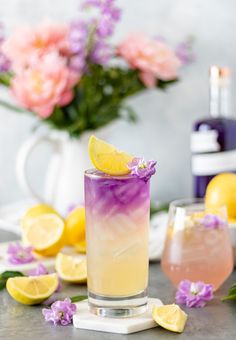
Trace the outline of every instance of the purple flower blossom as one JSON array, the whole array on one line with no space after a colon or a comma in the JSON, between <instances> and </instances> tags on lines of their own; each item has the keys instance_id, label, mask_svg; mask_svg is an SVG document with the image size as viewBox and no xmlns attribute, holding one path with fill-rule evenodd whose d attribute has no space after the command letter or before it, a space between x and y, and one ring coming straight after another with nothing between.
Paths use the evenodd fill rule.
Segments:
<instances>
[{"instance_id":1,"label":"purple flower blossom","mask_svg":"<svg viewBox=\"0 0 236 340\"><path fill-rule=\"evenodd\" d=\"M69 324L72 322L72 318L76 311L76 305L72 303L71 303L71 299L67 298L63 301L56 301L52 304L50 309L45 307L42 311L43 316L44 314L45 320L45 321L54 323L54 325L62 325L64 326Z\"/></svg>"},{"instance_id":2,"label":"purple flower blossom","mask_svg":"<svg viewBox=\"0 0 236 340\"><path fill-rule=\"evenodd\" d=\"M30 263L31 262L35 260L34 256L32 252L33 251L33 247L29 246L28 247L24 247L18 243L11 243L8 247L8 248L7 252L9 256L8 259L9 263L17 265L20 264Z\"/></svg>"},{"instance_id":3,"label":"purple flower blossom","mask_svg":"<svg viewBox=\"0 0 236 340\"><path fill-rule=\"evenodd\" d=\"M4 54L1 49L1 47L4 41L4 29L2 24L0 22L0 73L8 72L10 68L10 62Z\"/></svg>"},{"instance_id":4,"label":"purple flower blossom","mask_svg":"<svg viewBox=\"0 0 236 340\"><path fill-rule=\"evenodd\" d=\"M157 161L151 160L145 161L144 158L135 158L128 164L128 168L131 170L131 174L143 179L146 181L150 179L151 176L155 174L156 170L155 168L156 162Z\"/></svg>"},{"instance_id":5,"label":"purple flower blossom","mask_svg":"<svg viewBox=\"0 0 236 340\"><path fill-rule=\"evenodd\" d=\"M175 298L177 304L186 305L187 307L194 308L198 308L206 306L206 302L211 300L214 298L213 291L213 285L209 284L205 284L205 283L200 281L196 282L192 282L188 280L185 280L181 281L178 287Z\"/></svg>"},{"instance_id":6,"label":"purple flower blossom","mask_svg":"<svg viewBox=\"0 0 236 340\"><path fill-rule=\"evenodd\" d=\"M107 43L106 39L112 35L115 28L115 24L120 18L121 10L115 6L115 0L85 0L82 5L82 9L90 7L98 10L97 15L87 20L74 22L71 24L70 29L69 38L72 55L70 62L70 67L74 70L82 74L86 71L86 64L88 60L94 63L103 65L107 63L112 56L113 48Z\"/></svg>"},{"instance_id":7,"label":"purple flower blossom","mask_svg":"<svg viewBox=\"0 0 236 340\"><path fill-rule=\"evenodd\" d=\"M187 40L177 45L175 52L176 55L184 65L187 64L188 64L195 60L193 59L195 58L192 49L192 43L190 39Z\"/></svg>"},{"instance_id":8,"label":"purple flower blossom","mask_svg":"<svg viewBox=\"0 0 236 340\"><path fill-rule=\"evenodd\" d=\"M84 21L75 21L71 23L70 27L69 36L69 40L70 48L72 55L70 62L70 67L74 70L80 74L84 73L85 69L86 61L87 46L88 42L89 29L88 25L89 24Z\"/></svg>"},{"instance_id":9,"label":"purple flower blossom","mask_svg":"<svg viewBox=\"0 0 236 340\"><path fill-rule=\"evenodd\" d=\"M111 46L104 41L100 40L99 39L96 43L95 41L93 48L91 52L90 58L92 62L103 65L107 63L110 59L112 55L112 50Z\"/></svg>"},{"instance_id":10,"label":"purple flower blossom","mask_svg":"<svg viewBox=\"0 0 236 340\"><path fill-rule=\"evenodd\" d=\"M201 224L207 229L217 229L221 228L225 226L225 222L218 216L213 214L206 214L203 219L200 220Z\"/></svg>"},{"instance_id":11,"label":"purple flower blossom","mask_svg":"<svg viewBox=\"0 0 236 340\"><path fill-rule=\"evenodd\" d=\"M28 275L31 276L35 276L44 275L48 274L48 270L47 269L43 264L39 263L38 263L37 267L33 269L29 270Z\"/></svg>"}]
</instances>

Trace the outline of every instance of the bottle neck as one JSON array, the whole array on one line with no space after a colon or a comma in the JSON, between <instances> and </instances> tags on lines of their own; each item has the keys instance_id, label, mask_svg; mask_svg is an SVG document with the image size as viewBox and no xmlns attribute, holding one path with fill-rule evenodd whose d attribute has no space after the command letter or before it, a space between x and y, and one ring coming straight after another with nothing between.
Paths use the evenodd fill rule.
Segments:
<instances>
[{"instance_id":1,"label":"bottle neck","mask_svg":"<svg viewBox=\"0 0 236 340\"><path fill-rule=\"evenodd\" d=\"M216 67L212 67L210 71L210 104L209 111L211 116L215 118L220 117L229 117L230 115L230 81L229 72L227 73L222 69Z\"/></svg>"}]
</instances>

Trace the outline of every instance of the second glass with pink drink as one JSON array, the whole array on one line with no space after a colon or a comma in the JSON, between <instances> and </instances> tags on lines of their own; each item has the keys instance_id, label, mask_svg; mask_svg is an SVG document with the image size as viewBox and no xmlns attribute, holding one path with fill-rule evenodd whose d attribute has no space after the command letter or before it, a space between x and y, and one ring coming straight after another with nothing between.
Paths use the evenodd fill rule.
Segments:
<instances>
[{"instance_id":1,"label":"second glass with pink drink","mask_svg":"<svg viewBox=\"0 0 236 340\"><path fill-rule=\"evenodd\" d=\"M194 282L198 281L202 281L213 285L214 290L218 289L221 285L229 276L233 269L233 261L232 250L228 227L226 206L221 206L213 208L206 207L202 200L181 200L171 203L169 210L169 222L165 246L162 258L162 268L164 272L176 287L183 280L187 279Z\"/></svg>"}]
</instances>

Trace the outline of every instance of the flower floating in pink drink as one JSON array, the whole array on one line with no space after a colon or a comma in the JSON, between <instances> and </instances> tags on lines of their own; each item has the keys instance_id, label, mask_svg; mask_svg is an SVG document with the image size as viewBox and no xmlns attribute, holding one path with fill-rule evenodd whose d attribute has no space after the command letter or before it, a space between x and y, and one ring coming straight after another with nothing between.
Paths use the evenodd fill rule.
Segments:
<instances>
[{"instance_id":1,"label":"flower floating in pink drink","mask_svg":"<svg viewBox=\"0 0 236 340\"><path fill-rule=\"evenodd\" d=\"M9 264L10 263L16 265L30 263L34 261L35 259L33 253L33 247L28 246L26 247L23 246L18 243L11 243L8 247L7 251Z\"/></svg>"},{"instance_id":2,"label":"flower floating in pink drink","mask_svg":"<svg viewBox=\"0 0 236 340\"><path fill-rule=\"evenodd\" d=\"M181 281L178 287L175 298L177 304L185 305L188 307L195 308L204 307L208 301L212 300L214 298L213 291L213 285L209 284L205 284L205 283L200 281L196 282L192 282L188 280L184 280L182 281Z\"/></svg>"},{"instance_id":3,"label":"flower floating in pink drink","mask_svg":"<svg viewBox=\"0 0 236 340\"><path fill-rule=\"evenodd\" d=\"M51 115L56 105L60 106L64 106L71 102L73 95L73 86L75 85L79 78L76 74L67 67L65 60L60 57L55 53L50 53L39 59L32 57L30 67L24 69L15 76L12 81L12 91L15 98L23 107L38 114L42 118L46 118Z\"/></svg>"},{"instance_id":4,"label":"flower floating in pink drink","mask_svg":"<svg viewBox=\"0 0 236 340\"><path fill-rule=\"evenodd\" d=\"M143 34L132 34L125 39L118 47L117 54L125 59L131 68L140 70L140 77L144 84L148 87L153 87L156 85L157 79L168 81L168 80L172 80L177 78L177 72L181 64L180 60L176 55L174 51L164 42L157 39L152 39L147 36Z\"/></svg>"},{"instance_id":5,"label":"flower floating in pink drink","mask_svg":"<svg viewBox=\"0 0 236 340\"><path fill-rule=\"evenodd\" d=\"M72 321L73 316L76 312L76 305L72 303L71 304L71 299L67 298L63 301L55 301L51 306L51 308L43 308L42 312L45 318L45 321L49 322L53 322L54 325L61 325L65 326L71 323Z\"/></svg>"},{"instance_id":6,"label":"flower floating in pink drink","mask_svg":"<svg viewBox=\"0 0 236 340\"><path fill-rule=\"evenodd\" d=\"M200 223L207 229L218 229L224 227L225 227L225 221L222 220L219 216L212 214L206 214L203 219L200 220Z\"/></svg>"},{"instance_id":7,"label":"flower floating in pink drink","mask_svg":"<svg viewBox=\"0 0 236 340\"><path fill-rule=\"evenodd\" d=\"M40 57L43 55L56 51L58 53L62 55L67 55L69 52L69 46L68 37L69 29L67 25L63 24L54 23L45 21L41 24L33 28L27 26L19 28L4 42L3 46L3 50L6 56L11 60L13 69L17 71L18 70L27 66L28 66L30 59L35 56Z\"/></svg>"},{"instance_id":8,"label":"flower floating in pink drink","mask_svg":"<svg viewBox=\"0 0 236 340\"><path fill-rule=\"evenodd\" d=\"M156 170L155 168L156 162L157 161L151 160L145 161L144 158L135 158L128 164L128 167L131 171L131 175L134 175L147 181L151 176L155 174Z\"/></svg>"}]
</instances>

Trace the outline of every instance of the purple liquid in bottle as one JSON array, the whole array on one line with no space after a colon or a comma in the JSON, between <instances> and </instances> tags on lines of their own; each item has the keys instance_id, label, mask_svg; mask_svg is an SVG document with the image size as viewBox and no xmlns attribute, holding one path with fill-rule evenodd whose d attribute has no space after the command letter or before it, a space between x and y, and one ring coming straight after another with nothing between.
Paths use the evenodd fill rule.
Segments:
<instances>
[{"instance_id":1,"label":"purple liquid in bottle","mask_svg":"<svg viewBox=\"0 0 236 340\"><path fill-rule=\"evenodd\" d=\"M192 156L192 166L194 193L194 196L201 198L205 196L207 186L211 179L218 174L224 172L236 172L236 120L232 118L228 118L229 106L229 78L230 72L228 68L220 68L213 65L210 69L210 114L213 118L208 118L197 121L194 125L191 142Z\"/></svg>"}]
</instances>

